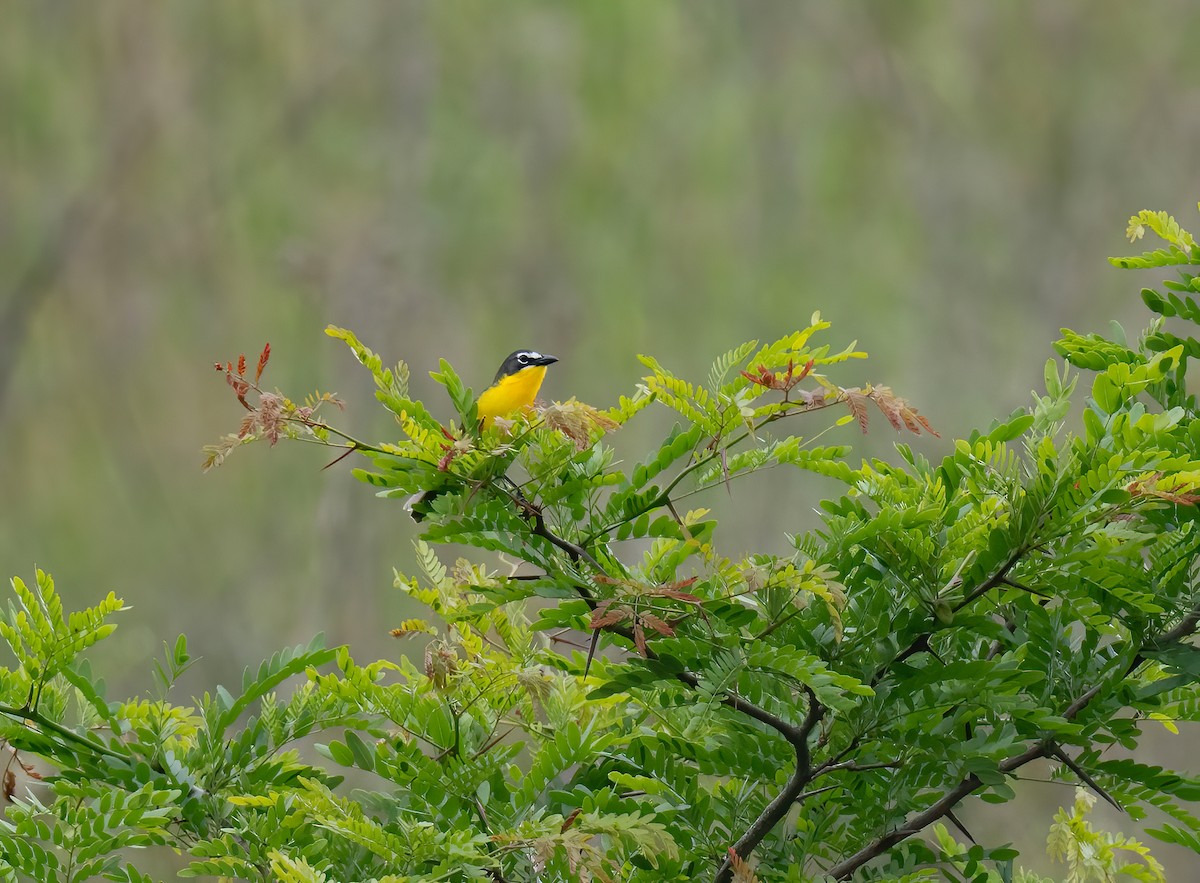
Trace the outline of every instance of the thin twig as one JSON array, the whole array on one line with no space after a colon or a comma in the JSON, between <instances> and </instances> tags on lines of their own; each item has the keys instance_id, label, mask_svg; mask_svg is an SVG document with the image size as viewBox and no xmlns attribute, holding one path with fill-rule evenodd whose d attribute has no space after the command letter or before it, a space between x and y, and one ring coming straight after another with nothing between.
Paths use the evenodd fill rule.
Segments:
<instances>
[{"instance_id":1,"label":"thin twig","mask_svg":"<svg viewBox=\"0 0 1200 883\"><path fill-rule=\"evenodd\" d=\"M957 612L1003 582L1009 573L1029 549L1023 544L1018 546L991 576L970 592L958 603L953 606L953 612ZM907 647L891 660L879 666L870 682L870 686L874 686L882 680L893 665L904 661L919 652L930 650L930 632L922 632Z\"/></svg>"},{"instance_id":2,"label":"thin twig","mask_svg":"<svg viewBox=\"0 0 1200 883\"><path fill-rule=\"evenodd\" d=\"M898 760L867 763L859 763L855 761L844 761L822 766L813 774L813 778L833 772L841 771L860 772L881 769L894 769L903 766L903 760Z\"/></svg>"}]
</instances>

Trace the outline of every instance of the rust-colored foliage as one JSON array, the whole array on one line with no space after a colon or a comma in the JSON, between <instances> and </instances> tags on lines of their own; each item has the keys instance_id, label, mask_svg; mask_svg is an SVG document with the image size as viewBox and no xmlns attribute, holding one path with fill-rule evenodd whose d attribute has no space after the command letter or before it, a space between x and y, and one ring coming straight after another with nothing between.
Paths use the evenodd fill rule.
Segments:
<instances>
[{"instance_id":1,"label":"rust-colored foliage","mask_svg":"<svg viewBox=\"0 0 1200 883\"><path fill-rule=\"evenodd\" d=\"M625 603L620 603L620 599L610 599L599 603L594 610L588 628L598 630L614 626L626 622L630 623L635 645L639 653L644 657L648 655L646 629L649 628L661 635L669 637L675 634L673 626L651 612L639 610L635 606Z\"/></svg>"},{"instance_id":2,"label":"rust-colored foliage","mask_svg":"<svg viewBox=\"0 0 1200 883\"><path fill-rule=\"evenodd\" d=\"M439 426L442 434L449 442L441 446L444 453L437 465L437 469L442 472L448 472L451 464L458 456L473 449L474 445L472 439L468 436L457 437L444 427Z\"/></svg>"},{"instance_id":3,"label":"rust-colored foliage","mask_svg":"<svg viewBox=\"0 0 1200 883\"><path fill-rule=\"evenodd\" d=\"M245 397L251 388L257 389L258 384L270 356L270 345L268 341L259 357L254 382L245 379L247 361L244 352L237 357L236 368L232 361L227 361L223 364L219 361L213 364L216 370L225 374L227 384L232 388L239 402L248 410L254 410Z\"/></svg>"},{"instance_id":4,"label":"rust-colored foliage","mask_svg":"<svg viewBox=\"0 0 1200 883\"><path fill-rule=\"evenodd\" d=\"M856 420L863 434L867 434L869 419L866 404L866 397L857 389L851 389L844 392L846 402L852 414Z\"/></svg>"},{"instance_id":5,"label":"rust-colored foliage","mask_svg":"<svg viewBox=\"0 0 1200 883\"><path fill-rule=\"evenodd\" d=\"M759 879L748 862L740 857L733 847L729 847L728 854L731 868L733 872L732 883L759 883Z\"/></svg>"},{"instance_id":6,"label":"rust-colored foliage","mask_svg":"<svg viewBox=\"0 0 1200 883\"><path fill-rule=\"evenodd\" d=\"M278 391L266 392L261 388L260 383L271 354L271 347L267 342L258 357L253 380L247 376L248 360L243 352L235 360L214 363L214 369L225 375L226 383L233 391L238 401L248 413L243 416L236 433L223 436L218 444L205 446L205 459L201 467L206 471L221 463L228 454L241 443L258 437L265 438L272 447L288 433L288 422L300 424L316 429L328 429L313 418L319 406L326 402L344 410L344 403L333 394L319 392L307 397L303 406L298 406ZM260 397L256 407L246 397L253 390Z\"/></svg>"},{"instance_id":7,"label":"rust-colored foliage","mask_svg":"<svg viewBox=\"0 0 1200 883\"><path fill-rule=\"evenodd\" d=\"M11 756L5 765L3 773L0 778L0 803L11 803L15 798L17 786L17 777L13 765L18 765L25 775L34 780L42 780L42 776L33 766L22 761L16 749L11 746L6 746Z\"/></svg>"},{"instance_id":8,"label":"rust-colored foliage","mask_svg":"<svg viewBox=\"0 0 1200 883\"><path fill-rule=\"evenodd\" d=\"M903 398L896 395L888 386L868 386L865 390L860 388L841 389L841 394L864 435L868 429L868 416L867 401L873 402L883 414L893 428L898 431L906 430L919 435L923 431L937 437L941 436L920 413Z\"/></svg>"},{"instance_id":9,"label":"rust-colored foliage","mask_svg":"<svg viewBox=\"0 0 1200 883\"><path fill-rule=\"evenodd\" d=\"M267 341L259 357L256 369L255 378L255 384L259 382L270 356L270 345Z\"/></svg>"},{"instance_id":10,"label":"rust-colored foliage","mask_svg":"<svg viewBox=\"0 0 1200 883\"><path fill-rule=\"evenodd\" d=\"M556 402L539 410L540 414L546 426L563 434L573 442L577 450L582 451L592 444L595 432L610 432L618 428L618 423L596 408L572 398L565 402Z\"/></svg>"},{"instance_id":11,"label":"rust-colored foliage","mask_svg":"<svg viewBox=\"0 0 1200 883\"><path fill-rule=\"evenodd\" d=\"M1183 491L1177 488L1160 487L1159 483L1163 476L1163 472L1155 472L1149 476L1137 479L1129 484L1126 488L1132 496L1137 497L1152 496L1173 503L1183 505L1194 505L1200 502L1200 494Z\"/></svg>"},{"instance_id":12,"label":"rust-colored foliage","mask_svg":"<svg viewBox=\"0 0 1200 883\"><path fill-rule=\"evenodd\" d=\"M808 376L814 365L814 361L810 359L803 365L797 374L794 360L789 360L786 371L778 373L769 371L765 365L760 364L754 372L740 371L741 375L753 384L772 390L783 391L785 395Z\"/></svg>"},{"instance_id":13,"label":"rust-colored foliage","mask_svg":"<svg viewBox=\"0 0 1200 883\"><path fill-rule=\"evenodd\" d=\"M669 621L641 602L648 598L667 598L698 605L702 599L683 590L696 582L697 577L652 587L627 580L598 576L594 580L599 584L624 587L629 590L630 596L613 598L602 601L594 608L589 623L589 628L596 631L629 622L636 650L644 657L648 656L647 629L665 637L673 636L679 620Z\"/></svg>"},{"instance_id":14,"label":"rust-colored foliage","mask_svg":"<svg viewBox=\"0 0 1200 883\"><path fill-rule=\"evenodd\" d=\"M691 603L700 603L701 599L695 595L681 591L696 583L699 577L692 577L684 580L653 586L648 586L635 581L604 576L595 576L594 581L598 584L623 587L635 595L642 597L666 597Z\"/></svg>"},{"instance_id":15,"label":"rust-colored foliage","mask_svg":"<svg viewBox=\"0 0 1200 883\"><path fill-rule=\"evenodd\" d=\"M424 670L426 675L438 690L445 690L458 671L458 656L454 649L443 642L433 641L426 646L424 657Z\"/></svg>"}]
</instances>

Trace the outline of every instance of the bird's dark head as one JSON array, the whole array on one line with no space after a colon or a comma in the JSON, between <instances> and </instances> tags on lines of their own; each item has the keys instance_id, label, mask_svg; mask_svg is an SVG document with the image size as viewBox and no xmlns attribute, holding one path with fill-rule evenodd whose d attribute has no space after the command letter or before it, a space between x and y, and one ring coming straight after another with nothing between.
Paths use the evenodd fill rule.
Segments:
<instances>
[{"instance_id":1,"label":"bird's dark head","mask_svg":"<svg viewBox=\"0 0 1200 883\"><path fill-rule=\"evenodd\" d=\"M504 360L497 373L493 382L497 382L503 378L517 373L527 368L538 366L546 366L559 360L555 357L532 350L517 350L512 353Z\"/></svg>"}]
</instances>

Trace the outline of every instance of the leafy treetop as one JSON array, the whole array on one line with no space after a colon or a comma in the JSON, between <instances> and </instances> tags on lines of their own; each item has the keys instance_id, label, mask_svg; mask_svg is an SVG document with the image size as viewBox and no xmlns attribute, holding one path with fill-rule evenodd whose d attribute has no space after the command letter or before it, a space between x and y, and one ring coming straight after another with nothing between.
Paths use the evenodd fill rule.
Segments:
<instances>
[{"instance_id":1,"label":"leafy treetop","mask_svg":"<svg viewBox=\"0 0 1200 883\"><path fill-rule=\"evenodd\" d=\"M18 667L0 672L0 734L20 763L39 755L52 764L48 796L16 795L0 834L0 874L50 880L148 880L124 847L168 845L188 856L184 875L291 881L600 881L1013 880L1016 854L1007 844L960 845L941 827L927 843L917 837L971 796L1004 804L1030 764L1050 762L1053 777L1088 789L1051 826L1050 850L1067 862L1067 880L1164 877L1142 843L1088 827L1091 794L1158 822L1149 835L1200 851L1200 781L1109 752L1136 747L1145 729L1200 719L1196 647L1200 424L1185 372L1199 345L1180 324L1200 321L1191 274L1142 295L1159 317L1138 340L1065 332L1032 405L955 442L936 463L900 444L898 462L850 462L848 446L820 442L840 423L868 428L872 408L897 430L933 432L921 413L885 386L842 388L830 376L859 350L822 344L823 320L765 345L749 341L718 358L704 382L682 378L648 356L644 385L606 410L568 400L481 429L473 394L445 361L433 376L447 391L454 418L410 397L407 365L388 367L349 330L331 328L374 376L378 401L396 418L399 439L365 443L324 416L337 397L316 394L301 404L260 386L269 348L251 379L245 358L218 366L246 412L240 429L207 451L210 467L244 443L298 438L366 459L354 475L390 500L421 493L431 502L417 545L420 576L396 575L396 585L433 614L394 625L397 638L426 641L422 658L357 663L346 648L301 647L275 655L233 691L220 687L188 708L168 701L172 682L191 660L182 637L165 655L158 699L111 703L79 654L107 633L118 599L67 618L47 577L22 585L0 634L13 647ZM806 470L838 481L842 492L820 504L821 528L792 536L790 554L727 557L702 498L766 468ZM650 406L673 410L676 425L639 463L619 463L607 438ZM1200 265L1194 240L1167 216L1142 212L1130 227L1166 238L1168 249L1118 261L1122 266ZM1088 390L1079 434L1063 426L1083 378ZM303 760L294 742L317 735L322 763ZM364 788L348 792L337 769L354 767ZM452 544L474 556L444 561L435 547Z\"/></svg>"}]
</instances>

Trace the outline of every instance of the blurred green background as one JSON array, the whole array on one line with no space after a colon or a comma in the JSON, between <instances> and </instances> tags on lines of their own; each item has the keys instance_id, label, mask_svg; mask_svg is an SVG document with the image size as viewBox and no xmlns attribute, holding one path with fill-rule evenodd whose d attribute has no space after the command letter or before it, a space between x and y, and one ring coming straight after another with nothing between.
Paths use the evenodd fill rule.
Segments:
<instances>
[{"instance_id":1,"label":"blurred green background","mask_svg":"<svg viewBox=\"0 0 1200 883\"><path fill-rule=\"evenodd\" d=\"M147 659L183 630L202 659L194 689L237 680L242 667L320 630L365 658L398 652L385 630L403 615L390 571L411 564L409 520L310 447L248 448L211 475L200 474L200 446L237 427L241 411L210 363L273 344L267 382L296 397L318 386L348 400L344 422L363 438L386 438L395 430L375 406L367 373L321 331L328 322L353 328L388 360L409 360L418 393L436 393L425 373L445 355L478 390L507 352L524 345L561 355L543 393L607 405L639 379L638 351L700 377L714 355L748 337L774 337L804 325L815 308L834 322L831 344L857 338L873 359L844 381L881 380L911 399L944 435L924 448L936 456L954 437L1026 403L1060 325L1092 331L1117 318L1132 332L1143 324L1136 275L1111 270L1104 257L1131 249L1122 237L1127 215L1146 206L1193 219L1200 149L1200 8L1191 2L821 3L608 0L592 2L161 2L33 0L6 5L0 39L0 560L8 574L52 569L68 602L85 605L112 588L132 605L115 640L96 652L117 693L149 686ZM753 482L722 510L743 515L734 544L765 525L773 535L805 522L813 497L790 480ZM1054 806L1071 798L1061 786L1048 791L1045 817L1026 813L1035 853ZM866 450L886 451L893 439L880 419Z\"/></svg>"}]
</instances>

